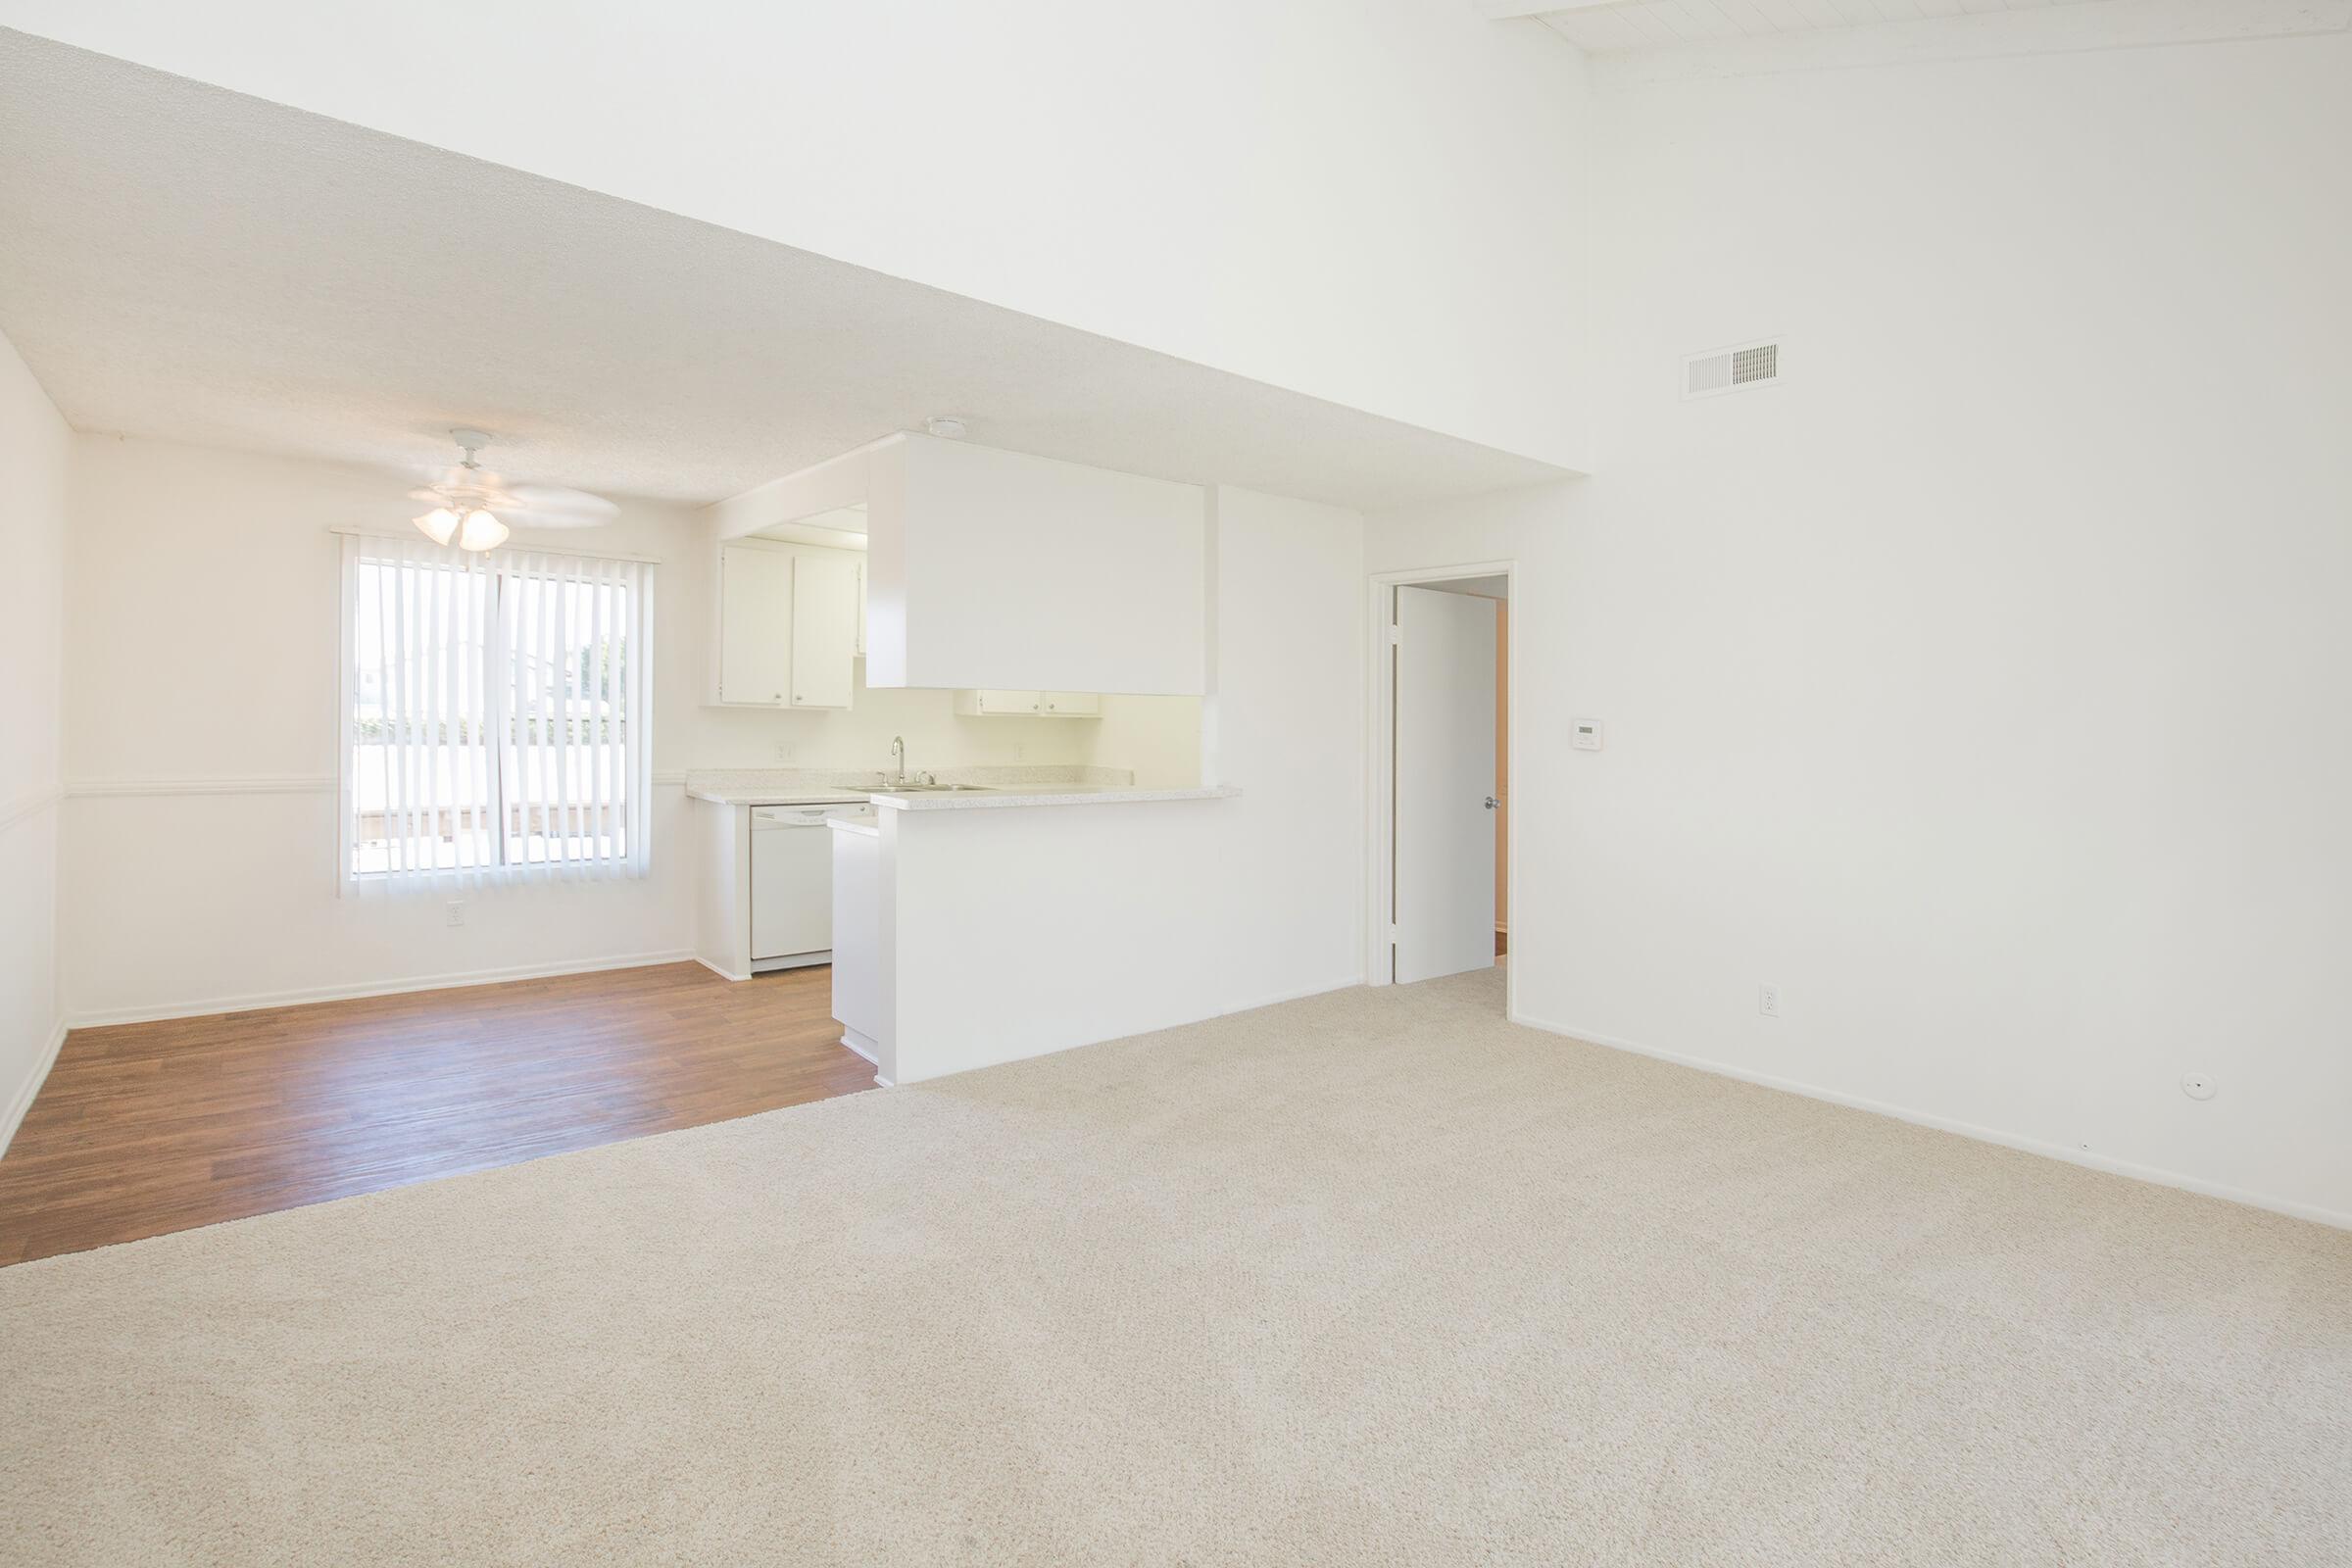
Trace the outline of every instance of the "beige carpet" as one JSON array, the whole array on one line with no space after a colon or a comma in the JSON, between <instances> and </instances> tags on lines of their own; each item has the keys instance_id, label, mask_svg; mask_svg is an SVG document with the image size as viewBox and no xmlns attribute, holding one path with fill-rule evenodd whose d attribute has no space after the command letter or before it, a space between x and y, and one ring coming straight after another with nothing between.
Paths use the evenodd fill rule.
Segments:
<instances>
[{"instance_id":1,"label":"beige carpet","mask_svg":"<svg viewBox=\"0 0 2352 1568\"><path fill-rule=\"evenodd\" d=\"M872 1094L0 1271L0 1562L20 1563L831 1563L854 1564L2352 1563L2352 1237L1509 1027L1494 972L1400 991L1348 993L897 1092Z\"/></svg>"}]
</instances>

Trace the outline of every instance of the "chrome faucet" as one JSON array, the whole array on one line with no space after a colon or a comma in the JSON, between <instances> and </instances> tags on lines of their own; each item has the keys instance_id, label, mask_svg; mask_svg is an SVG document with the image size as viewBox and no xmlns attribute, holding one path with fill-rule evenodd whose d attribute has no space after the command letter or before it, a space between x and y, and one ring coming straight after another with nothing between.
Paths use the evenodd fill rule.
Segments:
<instances>
[{"instance_id":1,"label":"chrome faucet","mask_svg":"<svg viewBox=\"0 0 2352 1568\"><path fill-rule=\"evenodd\" d=\"M890 746L897 767L896 783L904 785L906 781L906 744L903 736L894 736Z\"/></svg>"}]
</instances>

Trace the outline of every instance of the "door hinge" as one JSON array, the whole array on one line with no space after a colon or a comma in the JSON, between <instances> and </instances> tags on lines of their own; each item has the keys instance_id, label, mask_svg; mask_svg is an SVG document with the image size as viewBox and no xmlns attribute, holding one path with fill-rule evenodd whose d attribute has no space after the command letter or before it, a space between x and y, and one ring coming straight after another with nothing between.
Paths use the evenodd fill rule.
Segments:
<instances>
[{"instance_id":1,"label":"door hinge","mask_svg":"<svg viewBox=\"0 0 2352 1568\"><path fill-rule=\"evenodd\" d=\"M1394 647L1401 644L1401 625L1392 624L1388 629L1388 641Z\"/></svg>"},{"instance_id":2,"label":"door hinge","mask_svg":"<svg viewBox=\"0 0 2352 1568\"><path fill-rule=\"evenodd\" d=\"M1398 941L1398 926L1392 922L1388 927L1388 942L1394 947Z\"/></svg>"}]
</instances>

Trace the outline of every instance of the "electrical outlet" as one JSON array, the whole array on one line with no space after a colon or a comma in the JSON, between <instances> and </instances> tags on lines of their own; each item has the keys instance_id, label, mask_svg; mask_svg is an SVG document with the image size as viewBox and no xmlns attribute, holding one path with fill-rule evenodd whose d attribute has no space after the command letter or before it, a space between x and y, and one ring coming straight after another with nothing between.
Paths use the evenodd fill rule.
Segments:
<instances>
[{"instance_id":1,"label":"electrical outlet","mask_svg":"<svg viewBox=\"0 0 2352 1568\"><path fill-rule=\"evenodd\" d=\"M1759 987L1758 1005L1760 1014L1766 1017L1777 1018L1781 1015L1780 998L1777 985L1765 984Z\"/></svg>"},{"instance_id":2,"label":"electrical outlet","mask_svg":"<svg viewBox=\"0 0 2352 1568\"><path fill-rule=\"evenodd\" d=\"M446 906L446 924L452 927L464 926L466 922L466 911L464 903L460 901L451 901Z\"/></svg>"},{"instance_id":3,"label":"electrical outlet","mask_svg":"<svg viewBox=\"0 0 2352 1568\"><path fill-rule=\"evenodd\" d=\"M2216 1082L2209 1074L2192 1071L2181 1075L2180 1084L2182 1092L2190 1099L2202 1102L2212 1100L2217 1092Z\"/></svg>"}]
</instances>

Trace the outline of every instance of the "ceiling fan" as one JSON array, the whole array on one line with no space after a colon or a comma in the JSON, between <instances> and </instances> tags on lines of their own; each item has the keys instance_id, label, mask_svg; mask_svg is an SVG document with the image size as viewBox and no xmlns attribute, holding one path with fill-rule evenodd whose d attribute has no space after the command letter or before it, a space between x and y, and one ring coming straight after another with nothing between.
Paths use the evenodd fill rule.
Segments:
<instances>
[{"instance_id":1,"label":"ceiling fan","mask_svg":"<svg viewBox=\"0 0 2352 1568\"><path fill-rule=\"evenodd\" d=\"M486 432L462 426L449 432L463 453L462 462L441 472L433 481L409 493L410 499L433 504L431 510L414 519L417 527L438 545L454 544L463 551L481 552L496 548L510 537L510 519L535 527L558 528L587 526L611 520L618 512L612 502L584 492L553 486L506 483L498 474L482 467L475 455L494 439Z\"/></svg>"}]
</instances>

